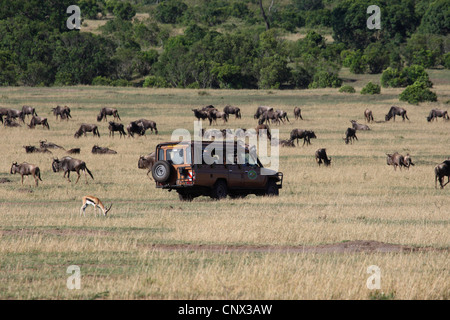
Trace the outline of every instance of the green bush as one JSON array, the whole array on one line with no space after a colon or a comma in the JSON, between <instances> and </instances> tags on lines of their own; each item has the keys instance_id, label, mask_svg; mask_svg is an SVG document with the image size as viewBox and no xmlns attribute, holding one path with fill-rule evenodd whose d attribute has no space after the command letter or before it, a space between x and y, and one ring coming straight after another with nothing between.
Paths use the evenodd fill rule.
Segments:
<instances>
[{"instance_id":1,"label":"green bush","mask_svg":"<svg viewBox=\"0 0 450 320\"><path fill-rule=\"evenodd\" d=\"M132 86L131 82L130 82L125 79L116 79L118 80L113 80L111 81L111 85L115 87L125 87Z\"/></svg>"},{"instance_id":2,"label":"green bush","mask_svg":"<svg viewBox=\"0 0 450 320\"><path fill-rule=\"evenodd\" d=\"M412 84L418 80L423 81L428 87L432 87L432 83L429 79L429 76L424 67L419 65L412 65L401 70L390 68L390 67L383 71L381 78L381 85L384 87L394 87L392 88L401 87L405 87Z\"/></svg>"},{"instance_id":3,"label":"green bush","mask_svg":"<svg viewBox=\"0 0 450 320\"><path fill-rule=\"evenodd\" d=\"M101 76L96 76L92 81L92 85L99 86L110 86L111 84L111 80L105 77Z\"/></svg>"},{"instance_id":4,"label":"green bush","mask_svg":"<svg viewBox=\"0 0 450 320\"><path fill-rule=\"evenodd\" d=\"M349 85L346 85L342 86L339 90L340 93L354 93L356 92L354 88L355 87L353 87Z\"/></svg>"},{"instance_id":5,"label":"green bush","mask_svg":"<svg viewBox=\"0 0 450 320\"><path fill-rule=\"evenodd\" d=\"M370 82L361 90L361 94L380 94L381 90L381 87L378 85L371 82Z\"/></svg>"},{"instance_id":6,"label":"green bush","mask_svg":"<svg viewBox=\"0 0 450 320\"><path fill-rule=\"evenodd\" d=\"M148 76L147 78L146 76L144 83L143 82L143 87L148 88L146 87L151 87L162 88L169 87L169 85L166 80L162 77L158 76Z\"/></svg>"},{"instance_id":7,"label":"green bush","mask_svg":"<svg viewBox=\"0 0 450 320\"><path fill-rule=\"evenodd\" d=\"M430 101L433 102L437 101L437 96L434 92L430 91L425 82L418 80L411 85L407 86L405 90L400 94L399 99L401 101L405 101L411 104L417 104L420 102Z\"/></svg>"},{"instance_id":8,"label":"green bush","mask_svg":"<svg viewBox=\"0 0 450 320\"><path fill-rule=\"evenodd\" d=\"M183 16L183 13L187 10L187 6L184 2L173 0L168 0L161 2L157 5L156 10L155 16L158 21L164 23L168 23L172 24L177 23L179 19Z\"/></svg>"},{"instance_id":9,"label":"green bush","mask_svg":"<svg viewBox=\"0 0 450 320\"><path fill-rule=\"evenodd\" d=\"M340 87L342 83L342 79L339 78L337 74L323 70L322 71L318 71L313 77L313 82L309 84L308 88L312 89L317 88L322 88L331 87L335 88Z\"/></svg>"},{"instance_id":10,"label":"green bush","mask_svg":"<svg viewBox=\"0 0 450 320\"><path fill-rule=\"evenodd\" d=\"M446 69L450 69L450 52L448 53L446 53L443 57L443 64Z\"/></svg>"}]
</instances>

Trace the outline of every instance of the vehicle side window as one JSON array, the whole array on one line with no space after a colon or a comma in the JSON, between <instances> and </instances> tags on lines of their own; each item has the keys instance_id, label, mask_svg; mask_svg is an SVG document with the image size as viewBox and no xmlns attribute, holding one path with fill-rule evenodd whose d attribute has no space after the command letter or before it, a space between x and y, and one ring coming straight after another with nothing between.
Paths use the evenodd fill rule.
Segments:
<instances>
[{"instance_id":1,"label":"vehicle side window","mask_svg":"<svg viewBox=\"0 0 450 320\"><path fill-rule=\"evenodd\" d=\"M163 149L159 149L158 152L158 160L164 160L164 151Z\"/></svg>"}]
</instances>

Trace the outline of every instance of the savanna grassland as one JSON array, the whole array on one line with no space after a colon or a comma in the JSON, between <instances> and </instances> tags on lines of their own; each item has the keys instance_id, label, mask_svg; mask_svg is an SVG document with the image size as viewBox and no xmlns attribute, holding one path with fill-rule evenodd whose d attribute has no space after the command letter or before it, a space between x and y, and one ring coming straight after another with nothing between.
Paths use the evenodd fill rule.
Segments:
<instances>
[{"instance_id":1,"label":"savanna grassland","mask_svg":"<svg viewBox=\"0 0 450 320\"><path fill-rule=\"evenodd\" d=\"M450 96L450 79L448 71L429 70L439 102L415 106L397 102L401 89L383 89L380 95L362 95L358 93L371 76L341 75L356 88L356 94L342 94L336 89L291 90L206 90L97 87L83 86L39 88L18 87L0 88L0 106L18 109L27 104L36 107L38 115L48 117L50 128L0 128L0 257L0 299L372 299L446 299L450 297L448 190L435 188L433 167L450 156L450 123L441 120L429 124L425 119L432 107L447 109ZM186 128L192 132L195 119L191 109L212 104L221 109L227 104L241 107L243 117L240 121L231 116L228 124L219 123L216 128L255 128L253 113L258 105L269 105L289 112L290 123L271 127L280 130L280 139L286 139L293 128L314 130L317 136L311 145L280 149L280 169L284 174L283 188L277 198L247 197L243 199L215 201L203 196L187 203L179 201L176 193L158 189L137 165L139 156L152 152L158 143L170 140L172 131L177 128ZM25 153L24 145L38 145L44 138L68 149L80 146L81 154L74 157L84 160L96 179L69 183L51 168L52 158L65 156L64 151L54 150L52 155ZM131 138L108 137L107 122L97 123L96 116L103 106L117 108L124 124L142 117L157 121L159 135ZM291 250L297 248L352 243L360 240L405 246L415 250L397 251L326 252ZM352 119L364 124L363 110L372 108L376 123L369 124L371 131L356 132L359 140L346 146L342 138ZM20 176L9 174L12 161L33 163L41 168L42 181L37 188L30 177L21 185ZM95 195L113 207L107 217L94 217L92 207L87 208L85 217L79 216L82 195ZM416 165L407 170L395 170L386 164L386 152L410 153ZM101 138L89 136L76 139L72 136L82 122L99 124ZM75 264L81 269L81 290L68 290L66 268ZM369 290L366 286L369 265L377 265L381 271L381 290ZM409 121L383 121L391 104L407 108ZM69 105L73 118L69 121L56 121L50 109L57 105ZM319 167L314 161L314 151L325 147L333 162L330 167ZM116 150L117 155L93 155L90 150L94 144ZM293 109L300 106L304 120L294 120Z\"/></svg>"}]
</instances>

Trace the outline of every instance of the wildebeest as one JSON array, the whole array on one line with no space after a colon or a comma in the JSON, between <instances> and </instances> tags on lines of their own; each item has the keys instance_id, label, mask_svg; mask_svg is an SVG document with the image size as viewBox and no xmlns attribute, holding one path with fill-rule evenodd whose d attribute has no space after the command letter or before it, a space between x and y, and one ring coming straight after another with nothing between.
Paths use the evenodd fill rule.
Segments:
<instances>
[{"instance_id":1,"label":"wildebeest","mask_svg":"<svg viewBox=\"0 0 450 320\"><path fill-rule=\"evenodd\" d=\"M134 135L135 133L141 136L145 134L145 129L142 123L135 121L133 121L129 123L126 128L129 136L130 138L130 136L134 138Z\"/></svg>"},{"instance_id":2,"label":"wildebeest","mask_svg":"<svg viewBox=\"0 0 450 320\"><path fill-rule=\"evenodd\" d=\"M352 128L347 128L346 132L345 133L346 138L342 138L344 139L346 144L350 143L349 142L353 143L353 140L358 140L357 136L356 135L356 129Z\"/></svg>"},{"instance_id":3,"label":"wildebeest","mask_svg":"<svg viewBox=\"0 0 450 320\"><path fill-rule=\"evenodd\" d=\"M270 141L271 139L271 134L269 126L265 124L259 124L255 129L257 136L261 136L261 133L264 133L264 129L266 132L267 136Z\"/></svg>"},{"instance_id":4,"label":"wildebeest","mask_svg":"<svg viewBox=\"0 0 450 320\"><path fill-rule=\"evenodd\" d=\"M297 147L298 145L298 140L300 139L304 139L303 145L307 144L307 145L311 144L310 139L314 138L318 138L317 137L314 132L315 131L298 129L293 129L290 134L290 139L293 140L295 139L297 142Z\"/></svg>"},{"instance_id":5,"label":"wildebeest","mask_svg":"<svg viewBox=\"0 0 450 320\"><path fill-rule=\"evenodd\" d=\"M430 122L436 119L436 122L438 117L441 117L445 120L449 120L449 117L447 111L445 110L432 109L430 112L428 118L427 116L427 121Z\"/></svg>"},{"instance_id":6,"label":"wildebeest","mask_svg":"<svg viewBox=\"0 0 450 320\"><path fill-rule=\"evenodd\" d=\"M20 127L22 126L13 119L11 118L7 118L5 119L4 120L4 126L7 127Z\"/></svg>"},{"instance_id":7,"label":"wildebeest","mask_svg":"<svg viewBox=\"0 0 450 320\"><path fill-rule=\"evenodd\" d=\"M412 161L412 159L408 152L405 157L404 155L404 165L408 170L410 166L414 166L415 165Z\"/></svg>"},{"instance_id":8,"label":"wildebeest","mask_svg":"<svg viewBox=\"0 0 450 320\"><path fill-rule=\"evenodd\" d=\"M286 139L284 140L280 140L279 143L282 147L295 147L294 141L290 139Z\"/></svg>"},{"instance_id":9,"label":"wildebeest","mask_svg":"<svg viewBox=\"0 0 450 320\"><path fill-rule=\"evenodd\" d=\"M287 112L283 110L277 110L275 111L277 115L279 120L280 120L284 123L286 119L289 123L291 121L289 120Z\"/></svg>"},{"instance_id":10,"label":"wildebeest","mask_svg":"<svg viewBox=\"0 0 450 320\"><path fill-rule=\"evenodd\" d=\"M118 153L114 150L110 149L106 147L99 147L98 145L94 145L91 151L94 154L116 154Z\"/></svg>"},{"instance_id":11,"label":"wildebeest","mask_svg":"<svg viewBox=\"0 0 450 320\"><path fill-rule=\"evenodd\" d=\"M111 138L111 134L113 138L114 136L114 132L117 131L119 132L120 136L121 139L122 135L125 137L126 136L126 132L124 130L124 125L122 124L111 121L109 121L109 125L108 127L109 131L109 135Z\"/></svg>"},{"instance_id":12,"label":"wildebeest","mask_svg":"<svg viewBox=\"0 0 450 320\"><path fill-rule=\"evenodd\" d=\"M59 115L60 119L61 120L66 119L68 122L69 118L72 118L70 108L67 106L62 107L58 105L56 108L52 108L53 113L55 116L57 121Z\"/></svg>"},{"instance_id":13,"label":"wildebeest","mask_svg":"<svg viewBox=\"0 0 450 320\"><path fill-rule=\"evenodd\" d=\"M73 148L69 150L66 152L69 154L80 154L80 150L81 152L80 148Z\"/></svg>"},{"instance_id":14,"label":"wildebeest","mask_svg":"<svg viewBox=\"0 0 450 320\"><path fill-rule=\"evenodd\" d=\"M395 171L398 166L401 169L402 166L405 166L404 158L405 157L397 152L396 152L392 154L386 154L387 156L387 165L393 165Z\"/></svg>"},{"instance_id":15,"label":"wildebeest","mask_svg":"<svg viewBox=\"0 0 450 320\"><path fill-rule=\"evenodd\" d=\"M268 106L259 106L257 109L256 113L254 115L254 119L259 119L261 115L262 115L267 111L273 111L273 108Z\"/></svg>"},{"instance_id":16,"label":"wildebeest","mask_svg":"<svg viewBox=\"0 0 450 320\"><path fill-rule=\"evenodd\" d=\"M262 124L264 123L269 124L271 119L272 123L276 123L279 124L280 122L279 113L278 113L271 108L271 109L266 111L262 114L259 117L259 119L258 124Z\"/></svg>"},{"instance_id":17,"label":"wildebeest","mask_svg":"<svg viewBox=\"0 0 450 320\"><path fill-rule=\"evenodd\" d=\"M370 123L371 121L373 122L374 120L372 111L370 109L366 109L364 112L364 116L366 121Z\"/></svg>"},{"instance_id":18,"label":"wildebeest","mask_svg":"<svg viewBox=\"0 0 450 320\"><path fill-rule=\"evenodd\" d=\"M52 152L46 148L39 148L29 145L31 146L23 146L23 148L25 148L26 153L49 153L51 154Z\"/></svg>"},{"instance_id":19,"label":"wildebeest","mask_svg":"<svg viewBox=\"0 0 450 320\"><path fill-rule=\"evenodd\" d=\"M156 160L155 156L155 152L153 152L149 154L144 156L142 154L139 158L138 163L138 168L141 169L148 169L147 176L150 178L149 174Z\"/></svg>"},{"instance_id":20,"label":"wildebeest","mask_svg":"<svg viewBox=\"0 0 450 320\"><path fill-rule=\"evenodd\" d=\"M24 115L22 111L21 110L13 109L8 109L7 114L7 118L11 119L15 119L18 118L24 123L25 123L24 119Z\"/></svg>"},{"instance_id":21,"label":"wildebeest","mask_svg":"<svg viewBox=\"0 0 450 320\"><path fill-rule=\"evenodd\" d=\"M97 117L97 121L100 122L103 118L105 122L106 120L107 122L107 115L115 117L114 118L114 120L119 119L117 120L121 120L119 114L118 115L118 110L114 108L109 108L105 107L101 109L100 112Z\"/></svg>"},{"instance_id":22,"label":"wildebeest","mask_svg":"<svg viewBox=\"0 0 450 320\"><path fill-rule=\"evenodd\" d=\"M225 123L228 122L228 114L224 112L218 111L217 109L213 109L209 111L208 112L208 117L209 123L211 126L213 121L216 125L217 123L217 119L222 119L224 124Z\"/></svg>"},{"instance_id":23,"label":"wildebeest","mask_svg":"<svg viewBox=\"0 0 450 320\"><path fill-rule=\"evenodd\" d=\"M434 169L435 175L435 188L437 188L437 181L439 180L440 185L441 189L445 187L450 181L450 160L445 160L440 164L436 165ZM449 177L447 183L443 184L443 181L445 176Z\"/></svg>"},{"instance_id":24,"label":"wildebeest","mask_svg":"<svg viewBox=\"0 0 450 320\"><path fill-rule=\"evenodd\" d=\"M241 113L240 108L234 106L226 105L223 110L223 112L227 114L229 116L230 114L234 114L236 119L241 119Z\"/></svg>"},{"instance_id":25,"label":"wildebeest","mask_svg":"<svg viewBox=\"0 0 450 320\"><path fill-rule=\"evenodd\" d=\"M408 121L409 119L407 116L407 111L403 108L395 106L391 106L390 110L389 110L388 114L385 115L385 121L389 121L392 117L395 122L395 116L402 116L403 120L404 121L405 121L405 117Z\"/></svg>"},{"instance_id":26,"label":"wildebeest","mask_svg":"<svg viewBox=\"0 0 450 320\"><path fill-rule=\"evenodd\" d=\"M192 112L193 110L195 116L200 123L200 120L204 120L208 118L208 113L205 111L196 109L192 109Z\"/></svg>"},{"instance_id":27,"label":"wildebeest","mask_svg":"<svg viewBox=\"0 0 450 320\"><path fill-rule=\"evenodd\" d=\"M24 116L24 117L29 115L34 116L38 116L36 112L34 107L24 105L22 108L22 112Z\"/></svg>"},{"instance_id":28,"label":"wildebeest","mask_svg":"<svg viewBox=\"0 0 450 320\"><path fill-rule=\"evenodd\" d=\"M0 108L0 116L2 116L7 117L8 115L8 110L10 109L4 108Z\"/></svg>"},{"instance_id":29,"label":"wildebeest","mask_svg":"<svg viewBox=\"0 0 450 320\"><path fill-rule=\"evenodd\" d=\"M295 107L294 110L294 116L297 121L299 117L301 119L303 120L301 113L301 109L299 107Z\"/></svg>"},{"instance_id":30,"label":"wildebeest","mask_svg":"<svg viewBox=\"0 0 450 320\"><path fill-rule=\"evenodd\" d=\"M39 143L40 141L40 146L41 148L45 148L60 149L65 150L64 148L56 144L51 142L47 142L47 140L40 140Z\"/></svg>"},{"instance_id":31,"label":"wildebeest","mask_svg":"<svg viewBox=\"0 0 450 320\"><path fill-rule=\"evenodd\" d=\"M49 130L50 129L49 126L47 118L43 117L41 117L33 115L29 125L28 125L31 129L35 128L36 125L41 125Z\"/></svg>"},{"instance_id":32,"label":"wildebeest","mask_svg":"<svg viewBox=\"0 0 450 320\"><path fill-rule=\"evenodd\" d=\"M316 161L319 165L319 167L322 163L322 162L326 165L324 166L329 166L331 163L331 158L328 158L327 154L326 153L326 149L322 148L320 149L318 149L315 153L315 157Z\"/></svg>"},{"instance_id":33,"label":"wildebeest","mask_svg":"<svg viewBox=\"0 0 450 320\"><path fill-rule=\"evenodd\" d=\"M358 130L371 130L370 127L364 124L360 124L358 123L354 120L350 120L350 121L352 124L353 129Z\"/></svg>"},{"instance_id":34,"label":"wildebeest","mask_svg":"<svg viewBox=\"0 0 450 320\"><path fill-rule=\"evenodd\" d=\"M152 133L155 131L156 136L158 133L156 122L151 120L144 119L140 119L136 121L137 124L141 123L145 131L149 129L150 129Z\"/></svg>"},{"instance_id":35,"label":"wildebeest","mask_svg":"<svg viewBox=\"0 0 450 320\"><path fill-rule=\"evenodd\" d=\"M21 174L22 186L23 184L23 177L25 176L32 175L35 180L35 183L37 187L38 185L38 180L42 181L40 174L40 168L35 165L24 162L19 165L18 166L17 162L13 162L11 168L10 173L12 174L19 173Z\"/></svg>"},{"instance_id":36,"label":"wildebeest","mask_svg":"<svg viewBox=\"0 0 450 320\"><path fill-rule=\"evenodd\" d=\"M84 124L81 124L79 129L78 129L74 135L75 138L79 138L82 135L87 136L86 133L87 132L93 132L93 135L96 136L100 137L99 131L97 125L92 124L88 124L82 123Z\"/></svg>"},{"instance_id":37,"label":"wildebeest","mask_svg":"<svg viewBox=\"0 0 450 320\"><path fill-rule=\"evenodd\" d=\"M73 171L77 173L78 177L75 183L77 183L80 177L80 171L84 171L85 176L86 180L86 184L88 183L87 179L86 170L93 180L94 179L93 175L87 167L85 162L81 160L67 156L60 159L53 159L52 168L53 172L58 172L62 170L64 171L64 179L67 175L68 182L71 182L70 177L70 172Z\"/></svg>"}]
</instances>

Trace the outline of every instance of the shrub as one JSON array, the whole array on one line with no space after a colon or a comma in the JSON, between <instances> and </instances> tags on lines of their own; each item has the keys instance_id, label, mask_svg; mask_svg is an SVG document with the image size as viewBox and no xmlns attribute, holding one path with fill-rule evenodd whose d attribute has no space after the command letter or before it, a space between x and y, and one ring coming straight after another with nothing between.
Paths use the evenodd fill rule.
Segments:
<instances>
[{"instance_id":1,"label":"shrub","mask_svg":"<svg viewBox=\"0 0 450 320\"><path fill-rule=\"evenodd\" d=\"M143 87L151 87L162 88L167 87L169 86L167 82L163 77L157 76L148 76L147 78L146 76L144 83L143 82Z\"/></svg>"},{"instance_id":2,"label":"shrub","mask_svg":"<svg viewBox=\"0 0 450 320\"><path fill-rule=\"evenodd\" d=\"M378 85L371 82L370 82L361 90L361 94L380 94L381 90L381 87Z\"/></svg>"},{"instance_id":3,"label":"shrub","mask_svg":"<svg viewBox=\"0 0 450 320\"><path fill-rule=\"evenodd\" d=\"M339 89L340 94L341 93L354 93L356 92L354 88L352 86L348 85L345 85L343 86Z\"/></svg>"},{"instance_id":4,"label":"shrub","mask_svg":"<svg viewBox=\"0 0 450 320\"><path fill-rule=\"evenodd\" d=\"M446 69L450 69L450 52L448 53L446 53L443 57L443 64Z\"/></svg>"},{"instance_id":5,"label":"shrub","mask_svg":"<svg viewBox=\"0 0 450 320\"><path fill-rule=\"evenodd\" d=\"M331 87L335 88L340 87L342 83L342 79L339 78L337 74L330 72L322 70L313 75L313 82L307 87L312 88L322 88Z\"/></svg>"},{"instance_id":6,"label":"shrub","mask_svg":"<svg viewBox=\"0 0 450 320\"><path fill-rule=\"evenodd\" d=\"M399 99L401 101L405 101L411 104L417 104L420 102L429 101L433 102L437 101L437 96L434 92L430 91L425 82L418 80L411 85L407 86L405 90L400 94Z\"/></svg>"},{"instance_id":7,"label":"shrub","mask_svg":"<svg viewBox=\"0 0 450 320\"><path fill-rule=\"evenodd\" d=\"M92 81L92 85L99 86L110 86L111 84L111 80L105 77L101 76L96 76Z\"/></svg>"},{"instance_id":8,"label":"shrub","mask_svg":"<svg viewBox=\"0 0 450 320\"><path fill-rule=\"evenodd\" d=\"M422 81L428 86L426 87L432 87L432 83L429 79L429 76L424 67L417 65L413 65L409 67L406 67L402 70L388 68L382 73L381 80L381 85L384 87L405 87L412 84L420 79Z\"/></svg>"}]
</instances>

